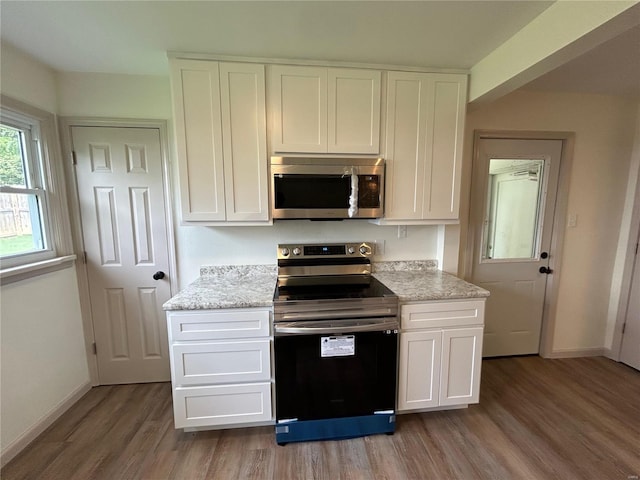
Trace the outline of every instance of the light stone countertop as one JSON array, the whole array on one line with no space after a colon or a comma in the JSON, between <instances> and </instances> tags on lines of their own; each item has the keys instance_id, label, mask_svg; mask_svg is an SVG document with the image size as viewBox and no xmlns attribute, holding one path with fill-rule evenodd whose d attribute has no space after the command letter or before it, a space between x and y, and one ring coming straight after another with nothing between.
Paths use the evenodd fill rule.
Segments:
<instances>
[{"instance_id":1,"label":"light stone countertop","mask_svg":"<svg viewBox=\"0 0 640 480\"><path fill-rule=\"evenodd\" d=\"M372 274L398 296L401 303L406 302L477 298L482 298L490 296L488 291L445 272L424 270L420 271L409 271L379 272Z\"/></svg>"},{"instance_id":2,"label":"light stone countertop","mask_svg":"<svg viewBox=\"0 0 640 480\"><path fill-rule=\"evenodd\" d=\"M164 310L182 310L271 307L277 279L277 267L273 265L227 265L225 266L205 266L201 268L200 277L164 304ZM488 297L490 292L437 269L437 262L430 260L423 261L407 261L377 262L373 263L373 275L399 296L400 302L477 298Z\"/></svg>"},{"instance_id":3,"label":"light stone countertop","mask_svg":"<svg viewBox=\"0 0 640 480\"><path fill-rule=\"evenodd\" d=\"M379 262L373 264L373 275L396 294L401 302L427 301L472 298L482 298L490 296L488 291L452 275L437 269L437 262L433 260L424 260L420 261L407 261Z\"/></svg>"},{"instance_id":4,"label":"light stone countertop","mask_svg":"<svg viewBox=\"0 0 640 480\"><path fill-rule=\"evenodd\" d=\"M163 305L163 310L185 310L266 307L271 307L277 279L276 265L247 265L245 266L210 266L202 267L200 272L201 276L172 298Z\"/></svg>"}]
</instances>

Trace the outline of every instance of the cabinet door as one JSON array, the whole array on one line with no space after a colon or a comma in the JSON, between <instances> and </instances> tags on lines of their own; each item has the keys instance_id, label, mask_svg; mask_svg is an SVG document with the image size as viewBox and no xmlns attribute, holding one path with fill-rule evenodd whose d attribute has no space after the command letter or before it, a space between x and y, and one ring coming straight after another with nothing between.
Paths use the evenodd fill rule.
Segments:
<instances>
[{"instance_id":1,"label":"cabinet door","mask_svg":"<svg viewBox=\"0 0 640 480\"><path fill-rule=\"evenodd\" d=\"M344 69L328 69L328 153L366 153L377 154L379 150L380 112L380 86L381 72L372 70Z\"/></svg>"},{"instance_id":2,"label":"cabinet door","mask_svg":"<svg viewBox=\"0 0 640 480\"><path fill-rule=\"evenodd\" d=\"M444 330L442 334L442 369L440 387L440 405L463 405L473 403L478 403L480 382L483 327L473 327L457 329Z\"/></svg>"},{"instance_id":3,"label":"cabinet door","mask_svg":"<svg viewBox=\"0 0 640 480\"><path fill-rule=\"evenodd\" d=\"M256 64L220 63L220 88L223 140L226 213L226 221L253 221L268 220L268 185L267 170L265 92L264 66Z\"/></svg>"},{"instance_id":4,"label":"cabinet door","mask_svg":"<svg viewBox=\"0 0 640 480\"><path fill-rule=\"evenodd\" d=\"M429 84L424 74L403 72L389 72L387 78L386 155L385 219L418 220L422 218L422 208L424 192L424 178L426 143L427 109L426 99L429 95Z\"/></svg>"},{"instance_id":5,"label":"cabinet door","mask_svg":"<svg viewBox=\"0 0 640 480\"><path fill-rule=\"evenodd\" d=\"M191 60L171 60L171 80L177 149L182 219L186 221L212 221L225 219L224 179L222 135L220 111L219 68L217 63Z\"/></svg>"},{"instance_id":6,"label":"cabinet door","mask_svg":"<svg viewBox=\"0 0 640 480\"><path fill-rule=\"evenodd\" d=\"M173 395L175 428L214 426L268 421L272 419L271 394L271 383L264 383L191 387L179 387L174 389Z\"/></svg>"},{"instance_id":7,"label":"cabinet door","mask_svg":"<svg viewBox=\"0 0 640 480\"><path fill-rule=\"evenodd\" d=\"M398 389L398 411L413 410L439 406L439 398L441 359L442 331L432 331L401 332L400 337L399 370Z\"/></svg>"},{"instance_id":8,"label":"cabinet door","mask_svg":"<svg viewBox=\"0 0 640 480\"><path fill-rule=\"evenodd\" d=\"M467 77L463 75L431 74L429 81L429 97L427 119L427 146L425 162L425 194L423 200L423 219L457 219L459 215L459 204L463 134L466 106Z\"/></svg>"},{"instance_id":9,"label":"cabinet door","mask_svg":"<svg viewBox=\"0 0 640 480\"><path fill-rule=\"evenodd\" d=\"M432 74L401 72L389 72L387 78L386 159L387 171L385 220L398 221L406 220L416 223L420 221L454 220L458 218L462 149L467 80L465 75L455 74Z\"/></svg>"},{"instance_id":10,"label":"cabinet door","mask_svg":"<svg viewBox=\"0 0 640 480\"><path fill-rule=\"evenodd\" d=\"M276 152L327 152L327 69L314 67L282 66L271 66L270 83L270 105L273 112L272 149Z\"/></svg>"}]
</instances>

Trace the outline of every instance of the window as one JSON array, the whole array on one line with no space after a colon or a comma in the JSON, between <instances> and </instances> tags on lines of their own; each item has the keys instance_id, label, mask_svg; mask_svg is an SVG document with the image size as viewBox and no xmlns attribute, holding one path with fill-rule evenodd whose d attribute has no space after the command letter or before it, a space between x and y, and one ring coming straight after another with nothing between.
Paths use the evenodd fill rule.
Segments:
<instances>
[{"instance_id":1,"label":"window","mask_svg":"<svg viewBox=\"0 0 640 480\"><path fill-rule=\"evenodd\" d=\"M0 256L4 265L22 263L29 257L29 262L52 257L54 253L50 244L47 201L39 143L39 134L37 126L10 119L4 114L0 126Z\"/></svg>"},{"instance_id":2,"label":"window","mask_svg":"<svg viewBox=\"0 0 640 480\"><path fill-rule=\"evenodd\" d=\"M11 276L24 267L32 270L59 260L72 251L65 197L59 183L61 176L59 157L55 135L55 117L50 114L0 95L0 277L4 283L6 275Z\"/></svg>"}]
</instances>

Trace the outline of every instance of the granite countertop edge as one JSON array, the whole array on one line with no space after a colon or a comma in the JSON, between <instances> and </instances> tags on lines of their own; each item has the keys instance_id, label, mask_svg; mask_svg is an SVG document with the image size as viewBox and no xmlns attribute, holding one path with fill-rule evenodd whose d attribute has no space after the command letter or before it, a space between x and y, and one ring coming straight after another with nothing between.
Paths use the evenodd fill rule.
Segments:
<instances>
[{"instance_id":1,"label":"granite countertop edge","mask_svg":"<svg viewBox=\"0 0 640 480\"><path fill-rule=\"evenodd\" d=\"M272 307L272 301L277 279L277 265L223 265L221 266L203 266L200 270L200 277L162 305L165 311ZM450 274L437 270L437 260L420 260L418 261L398 261L376 262L372 264L373 275L398 295L400 302L407 302L483 298L489 296L489 292Z\"/></svg>"}]
</instances>

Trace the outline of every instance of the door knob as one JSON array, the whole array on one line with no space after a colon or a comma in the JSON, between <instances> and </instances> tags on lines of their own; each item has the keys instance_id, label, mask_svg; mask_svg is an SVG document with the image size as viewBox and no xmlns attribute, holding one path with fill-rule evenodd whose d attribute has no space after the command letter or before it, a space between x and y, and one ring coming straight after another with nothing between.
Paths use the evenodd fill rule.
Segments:
<instances>
[{"instance_id":1,"label":"door knob","mask_svg":"<svg viewBox=\"0 0 640 480\"><path fill-rule=\"evenodd\" d=\"M542 273L546 274L550 274L554 271L553 270L547 267L543 266L539 268L539 272Z\"/></svg>"},{"instance_id":2,"label":"door knob","mask_svg":"<svg viewBox=\"0 0 640 480\"><path fill-rule=\"evenodd\" d=\"M165 273L161 271L159 271L152 275L154 280L159 280L164 278L165 277Z\"/></svg>"}]
</instances>

